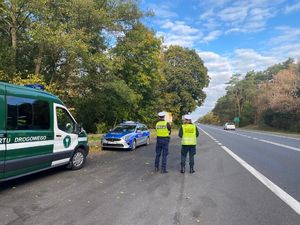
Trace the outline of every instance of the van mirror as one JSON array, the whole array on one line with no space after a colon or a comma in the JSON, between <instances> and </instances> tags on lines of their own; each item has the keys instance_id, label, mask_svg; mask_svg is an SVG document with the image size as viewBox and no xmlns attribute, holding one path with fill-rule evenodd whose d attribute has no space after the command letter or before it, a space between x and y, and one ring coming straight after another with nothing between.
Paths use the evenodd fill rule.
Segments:
<instances>
[{"instance_id":1,"label":"van mirror","mask_svg":"<svg viewBox=\"0 0 300 225\"><path fill-rule=\"evenodd\" d=\"M82 123L77 123L75 126L75 128L74 133L78 134L82 132L83 130L83 128Z\"/></svg>"}]
</instances>

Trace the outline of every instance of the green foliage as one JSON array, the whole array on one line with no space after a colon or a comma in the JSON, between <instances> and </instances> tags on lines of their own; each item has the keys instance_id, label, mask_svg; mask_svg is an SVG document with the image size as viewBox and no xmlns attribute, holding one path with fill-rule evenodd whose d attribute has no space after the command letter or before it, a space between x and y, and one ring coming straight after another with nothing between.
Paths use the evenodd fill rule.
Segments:
<instances>
[{"instance_id":1,"label":"green foliage","mask_svg":"<svg viewBox=\"0 0 300 225\"><path fill-rule=\"evenodd\" d=\"M107 132L108 130L107 129L107 125L106 124L102 122L103 123L97 123L96 126L96 133L98 134L102 134Z\"/></svg>"},{"instance_id":2,"label":"green foliage","mask_svg":"<svg viewBox=\"0 0 300 225\"><path fill-rule=\"evenodd\" d=\"M275 128L284 129L294 131L299 131L300 122L299 118L300 102L299 96L298 94L300 85L299 64L294 64L292 59L288 59L288 60L280 64L275 65L262 72L257 72L251 71L246 74L244 78L238 74L233 75L226 88L227 92L226 95L218 99L217 103L213 110L214 114L219 116L222 123L228 121L232 121L234 117L240 117L240 126L262 123Z\"/></svg>"},{"instance_id":3,"label":"green foliage","mask_svg":"<svg viewBox=\"0 0 300 225\"><path fill-rule=\"evenodd\" d=\"M156 37L155 33L141 23L141 18L152 15L152 12L143 12L138 8L139 1L132 0L24 0L1 0L0 5L0 79L9 82L17 84L37 83L45 85L46 90L59 96L72 111L88 132L102 132L125 119L142 121L152 128L155 123L157 111L169 110L179 119L183 113L192 111L204 101L205 95L202 89L208 85L207 71L198 55L194 50L173 46L163 52L161 39Z\"/></svg>"},{"instance_id":4,"label":"green foliage","mask_svg":"<svg viewBox=\"0 0 300 225\"><path fill-rule=\"evenodd\" d=\"M285 113L279 112L275 112L271 109L269 109L265 111L262 116L262 120L264 123L265 124L271 127L280 129L285 130L293 131L298 132L300 131L300 113L298 112L291 112Z\"/></svg>"},{"instance_id":5,"label":"green foliage","mask_svg":"<svg viewBox=\"0 0 300 225\"><path fill-rule=\"evenodd\" d=\"M12 79L10 79L8 75L1 71L0 72L0 80L12 83L18 85L34 84L38 84L43 85L46 91L52 93L56 95L61 95L62 91L58 89L57 88L55 84L47 84L43 76L39 74L31 74L27 75L24 79L20 74L14 74Z\"/></svg>"},{"instance_id":6,"label":"green foliage","mask_svg":"<svg viewBox=\"0 0 300 225\"><path fill-rule=\"evenodd\" d=\"M185 114L194 110L197 106L201 106L206 96L204 92L203 93L203 88L208 86L209 80L207 73L207 69L204 65L202 60L196 52L192 50L178 46L170 46L164 53L164 58L165 64L164 71L166 78L166 82L163 86L163 91L165 94L166 101L165 102L165 108L169 109L173 114L177 116L176 120L180 120L181 116Z\"/></svg>"},{"instance_id":7,"label":"green foliage","mask_svg":"<svg viewBox=\"0 0 300 225\"><path fill-rule=\"evenodd\" d=\"M216 115L212 112L210 112L208 113L199 119L198 122L205 124L209 124L220 125L221 123L221 121L218 115Z\"/></svg>"},{"instance_id":8,"label":"green foliage","mask_svg":"<svg viewBox=\"0 0 300 225\"><path fill-rule=\"evenodd\" d=\"M138 23L123 37L119 38L117 46L113 49L114 59L114 72L117 78L124 80L128 87L132 90L139 96L138 109L133 112L133 118L148 123L153 123L156 117L156 113L158 110L158 105L161 93L160 86L164 82L164 77L162 71L162 65L161 40L155 37L155 34L143 25Z\"/></svg>"}]
</instances>

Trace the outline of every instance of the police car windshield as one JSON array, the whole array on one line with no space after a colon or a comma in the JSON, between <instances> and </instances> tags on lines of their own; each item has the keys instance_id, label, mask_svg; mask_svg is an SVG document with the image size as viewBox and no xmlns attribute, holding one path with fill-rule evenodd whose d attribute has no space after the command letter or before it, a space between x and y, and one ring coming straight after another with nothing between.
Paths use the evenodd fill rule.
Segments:
<instances>
[{"instance_id":1,"label":"police car windshield","mask_svg":"<svg viewBox=\"0 0 300 225\"><path fill-rule=\"evenodd\" d=\"M136 127L136 125L120 125L122 126L118 126L113 129L113 132L121 133L124 132L134 132Z\"/></svg>"}]
</instances>

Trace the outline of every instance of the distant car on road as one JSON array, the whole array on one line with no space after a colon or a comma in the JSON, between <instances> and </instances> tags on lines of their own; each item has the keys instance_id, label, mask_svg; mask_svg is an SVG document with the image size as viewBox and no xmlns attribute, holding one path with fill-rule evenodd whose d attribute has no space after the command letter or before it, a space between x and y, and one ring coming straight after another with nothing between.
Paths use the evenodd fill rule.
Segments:
<instances>
[{"instance_id":1,"label":"distant car on road","mask_svg":"<svg viewBox=\"0 0 300 225\"><path fill-rule=\"evenodd\" d=\"M225 122L224 129L225 130L235 130L236 128L234 123L232 122L227 122L226 124Z\"/></svg>"},{"instance_id":2,"label":"distant car on road","mask_svg":"<svg viewBox=\"0 0 300 225\"><path fill-rule=\"evenodd\" d=\"M149 145L150 141L150 132L147 127L147 126L141 123L137 122L130 121L126 121L126 122L121 123L108 133L103 136L101 140L101 144L102 148L117 148L134 150L137 146L144 145Z\"/></svg>"}]
</instances>

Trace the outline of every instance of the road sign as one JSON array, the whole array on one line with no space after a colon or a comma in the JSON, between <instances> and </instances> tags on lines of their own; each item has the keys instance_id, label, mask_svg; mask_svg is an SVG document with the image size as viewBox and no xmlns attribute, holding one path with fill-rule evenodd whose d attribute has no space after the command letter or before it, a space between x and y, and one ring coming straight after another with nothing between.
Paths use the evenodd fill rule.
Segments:
<instances>
[{"instance_id":1,"label":"road sign","mask_svg":"<svg viewBox=\"0 0 300 225\"><path fill-rule=\"evenodd\" d=\"M239 117L235 117L234 120L235 123L239 123L240 122L240 118Z\"/></svg>"}]
</instances>

